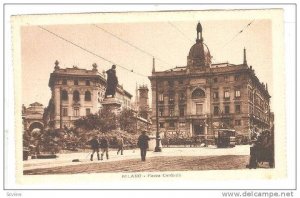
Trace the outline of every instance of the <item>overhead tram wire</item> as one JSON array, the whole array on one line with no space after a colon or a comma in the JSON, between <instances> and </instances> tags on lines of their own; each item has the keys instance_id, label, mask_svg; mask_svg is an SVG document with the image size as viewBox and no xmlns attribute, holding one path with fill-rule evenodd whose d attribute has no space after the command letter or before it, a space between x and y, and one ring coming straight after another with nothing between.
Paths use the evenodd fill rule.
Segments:
<instances>
[{"instance_id":1,"label":"overhead tram wire","mask_svg":"<svg viewBox=\"0 0 300 198\"><path fill-rule=\"evenodd\" d=\"M175 29L184 37L188 40L193 44L195 42L191 39L179 29L176 25L169 21L167 22Z\"/></svg>"},{"instance_id":2,"label":"overhead tram wire","mask_svg":"<svg viewBox=\"0 0 300 198\"><path fill-rule=\"evenodd\" d=\"M247 25L243 27L244 28L240 30L237 34L233 36L231 40L230 40L221 47L223 48L229 44L231 42L238 36L242 33L248 28L252 25L251 24L256 20L254 18L252 21L247 24Z\"/></svg>"},{"instance_id":3,"label":"overhead tram wire","mask_svg":"<svg viewBox=\"0 0 300 198\"><path fill-rule=\"evenodd\" d=\"M44 27L40 26L37 26L41 29L57 37L58 38L59 38L64 41L69 43L70 44L71 44L76 47L82 50L99 58L114 65L132 73L136 73L135 74L143 77L147 77L147 76L137 72L134 72L132 68L131 70L121 65L117 64L110 60L91 51L71 41L61 36L56 33L49 30Z\"/></svg>"},{"instance_id":4,"label":"overhead tram wire","mask_svg":"<svg viewBox=\"0 0 300 198\"><path fill-rule=\"evenodd\" d=\"M150 53L131 43L125 40L114 34L99 26L95 24L92 25L106 33L123 42L137 50L151 57L155 57L155 59L160 61L168 65L172 66L171 64L165 61ZM158 67L163 68L162 66L158 66Z\"/></svg>"}]
</instances>

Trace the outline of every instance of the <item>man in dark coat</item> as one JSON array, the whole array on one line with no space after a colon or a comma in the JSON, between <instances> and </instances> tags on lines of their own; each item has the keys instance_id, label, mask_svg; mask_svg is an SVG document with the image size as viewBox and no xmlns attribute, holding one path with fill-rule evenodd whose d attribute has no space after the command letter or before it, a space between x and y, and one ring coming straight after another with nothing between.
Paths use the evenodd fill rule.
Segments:
<instances>
[{"instance_id":1,"label":"man in dark coat","mask_svg":"<svg viewBox=\"0 0 300 198\"><path fill-rule=\"evenodd\" d=\"M124 145L124 141L122 136L121 136L117 139L118 145L118 147L117 156L121 150L121 155L123 155Z\"/></svg>"},{"instance_id":2,"label":"man in dark coat","mask_svg":"<svg viewBox=\"0 0 300 198\"><path fill-rule=\"evenodd\" d=\"M141 160L144 161L146 160L146 154L148 147L149 147L148 142L150 139L146 134L146 131L142 131L142 133L139 137L138 139L138 143L137 144L141 151Z\"/></svg>"},{"instance_id":3,"label":"man in dark coat","mask_svg":"<svg viewBox=\"0 0 300 198\"><path fill-rule=\"evenodd\" d=\"M95 152L97 152L97 156L98 160L100 160L99 151L99 146L98 137L96 136L95 135L91 141L90 141L92 152L90 160L93 161L93 156Z\"/></svg>"},{"instance_id":4,"label":"man in dark coat","mask_svg":"<svg viewBox=\"0 0 300 198\"><path fill-rule=\"evenodd\" d=\"M101 155L101 160L103 160L103 156L105 152L106 154L107 161L109 158L108 150L109 146L109 142L107 137L106 136L106 135L102 137L100 141Z\"/></svg>"}]
</instances>

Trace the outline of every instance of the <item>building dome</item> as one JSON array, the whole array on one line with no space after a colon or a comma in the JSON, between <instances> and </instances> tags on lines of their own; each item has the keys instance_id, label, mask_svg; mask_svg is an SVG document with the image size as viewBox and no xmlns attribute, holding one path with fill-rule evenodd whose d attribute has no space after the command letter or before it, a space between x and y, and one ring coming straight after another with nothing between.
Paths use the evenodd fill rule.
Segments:
<instances>
[{"instance_id":1,"label":"building dome","mask_svg":"<svg viewBox=\"0 0 300 198\"><path fill-rule=\"evenodd\" d=\"M210 66L211 64L211 57L209 49L205 43L203 43L202 31L202 27L200 23L198 23L197 28L197 37L196 42L191 48L189 52L188 59L188 66Z\"/></svg>"}]
</instances>

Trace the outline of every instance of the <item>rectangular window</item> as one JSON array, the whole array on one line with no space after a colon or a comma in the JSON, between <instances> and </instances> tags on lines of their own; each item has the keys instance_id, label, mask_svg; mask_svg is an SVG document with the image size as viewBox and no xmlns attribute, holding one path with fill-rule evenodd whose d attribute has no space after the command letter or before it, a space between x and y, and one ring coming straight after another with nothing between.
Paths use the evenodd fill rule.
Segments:
<instances>
[{"instance_id":1,"label":"rectangular window","mask_svg":"<svg viewBox=\"0 0 300 198\"><path fill-rule=\"evenodd\" d=\"M78 85L78 80L74 80L74 85Z\"/></svg>"},{"instance_id":2,"label":"rectangular window","mask_svg":"<svg viewBox=\"0 0 300 198\"><path fill-rule=\"evenodd\" d=\"M184 117L184 107L180 107L179 110L181 118L183 115Z\"/></svg>"},{"instance_id":3,"label":"rectangular window","mask_svg":"<svg viewBox=\"0 0 300 198\"><path fill-rule=\"evenodd\" d=\"M214 106L214 112L213 110L214 114L214 115L218 115L219 113L219 106Z\"/></svg>"},{"instance_id":4,"label":"rectangular window","mask_svg":"<svg viewBox=\"0 0 300 198\"><path fill-rule=\"evenodd\" d=\"M235 105L235 111L236 113L240 113L241 110L240 105Z\"/></svg>"},{"instance_id":5,"label":"rectangular window","mask_svg":"<svg viewBox=\"0 0 300 198\"><path fill-rule=\"evenodd\" d=\"M203 112L203 104L196 104L196 113L197 115L201 115Z\"/></svg>"},{"instance_id":6,"label":"rectangular window","mask_svg":"<svg viewBox=\"0 0 300 198\"><path fill-rule=\"evenodd\" d=\"M174 102L174 94L175 93L171 92L169 94L169 102L172 103Z\"/></svg>"},{"instance_id":7,"label":"rectangular window","mask_svg":"<svg viewBox=\"0 0 300 198\"><path fill-rule=\"evenodd\" d=\"M159 95L159 102L165 101L164 100L164 95L165 94L161 93Z\"/></svg>"},{"instance_id":8,"label":"rectangular window","mask_svg":"<svg viewBox=\"0 0 300 198\"><path fill-rule=\"evenodd\" d=\"M217 83L218 82L218 78L217 77L213 79L214 83Z\"/></svg>"},{"instance_id":9,"label":"rectangular window","mask_svg":"<svg viewBox=\"0 0 300 198\"><path fill-rule=\"evenodd\" d=\"M86 115L89 115L91 113L90 108L86 108Z\"/></svg>"},{"instance_id":10,"label":"rectangular window","mask_svg":"<svg viewBox=\"0 0 300 198\"><path fill-rule=\"evenodd\" d=\"M229 81L229 76L224 76L224 81L227 82Z\"/></svg>"},{"instance_id":11,"label":"rectangular window","mask_svg":"<svg viewBox=\"0 0 300 198\"><path fill-rule=\"evenodd\" d=\"M180 101L184 101L185 99L185 95L182 91L179 95L179 99Z\"/></svg>"},{"instance_id":12,"label":"rectangular window","mask_svg":"<svg viewBox=\"0 0 300 198\"><path fill-rule=\"evenodd\" d=\"M241 96L240 91L241 90L236 90L235 93L235 97L237 98Z\"/></svg>"},{"instance_id":13,"label":"rectangular window","mask_svg":"<svg viewBox=\"0 0 300 198\"><path fill-rule=\"evenodd\" d=\"M68 116L68 108L63 108L62 111L62 115L64 116Z\"/></svg>"},{"instance_id":14,"label":"rectangular window","mask_svg":"<svg viewBox=\"0 0 300 198\"><path fill-rule=\"evenodd\" d=\"M174 107L170 107L169 110L169 116L174 116Z\"/></svg>"},{"instance_id":15,"label":"rectangular window","mask_svg":"<svg viewBox=\"0 0 300 198\"><path fill-rule=\"evenodd\" d=\"M229 91L225 91L224 94L224 98L229 99L230 98L230 94Z\"/></svg>"},{"instance_id":16,"label":"rectangular window","mask_svg":"<svg viewBox=\"0 0 300 198\"><path fill-rule=\"evenodd\" d=\"M173 122L169 122L169 127L173 127L171 128L175 127L175 123Z\"/></svg>"},{"instance_id":17,"label":"rectangular window","mask_svg":"<svg viewBox=\"0 0 300 198\"><path fill-rule=\"evenodd\" d=\"M230 112L230 110L229 105L226 105L224 111L225 109L225 114L229 114Z\"/></svg>"},{"instance_id":18,"label":"rectangular window","mask_svg":"<svg viewBox=\"0 0 300 198\"><path fill-rule=\"evenodd\" d=\"M235 81L237 81L241 78L240 77L239 75L235 75Z\"/></svg>"},{"instance_id":19,"label":"rectangular window","mask_svg":"<svg viewBox=\"0 0 300 198\"><path fill-rule=\"evenodd\" d=\"M218 92L214 92L213 95L213 99L218 99L219 97L219 96Z\"/></svg>"},{"instance_id":20,"label":"rectangular window","mask_svg":"<svg viewBox=\"0 0 300 198\"><path fill-rule=\"evenodd\" d=\"M162 122L160 122L159 125L160 128L164 128L164 123Z\"/></svg>"},{"instance_id":21,"label":"rectangular window","mask_svg":"<svg viewBox=\"0 0 300 198\"><path fill-rule=\"evenodd\" d=\"M74 116L79 116L79 108L74 108Z\"/></svg>"},{"instance_id":22,"label":"rectangular window","mask_svg":"<svg viewBox=\"0 0 300 198\"><path fill-rule=\"evenodd\" d=\"M163 116L164 109L163 108L159 108L159 116Z\"/></svg>"},{"instance_id":23,"label":"rectangular window","mask_svg":"<svg viewBox=\"0 0 300 198\"><path fill-rule=\"evenodd\" d=\"M62 82L63 85L67 85L67 80L65 79L63 79Z\"/></svg>"},{"instance_id":24,"label":"rectangular window","mask_svg":"<svg viewBox=\"0 0 300 198\"><path fill-rule=\"evenodd\" d=\"M235 125L237 126L241 126L241 120L235 120Z\"/></svg>"},{"instance_id":25,"label":"rectangular window","mask_svg":"<svg viewBox=\"0 0 300 198\"><path fill-rule=\"evenodd\" d=\"M250 92L250 100L253 101L253 94L254 93Z\"/></svg>"},{"instance_id":26,"label":"rectangular window","mask_svg":"<svg viewBox=\"0 0 300 198\"><path fill-rule=\"evenodd\" d=\"M90 86L90 81L88 80L86 80L86 86Z\"/></svg>"}]
</instances>

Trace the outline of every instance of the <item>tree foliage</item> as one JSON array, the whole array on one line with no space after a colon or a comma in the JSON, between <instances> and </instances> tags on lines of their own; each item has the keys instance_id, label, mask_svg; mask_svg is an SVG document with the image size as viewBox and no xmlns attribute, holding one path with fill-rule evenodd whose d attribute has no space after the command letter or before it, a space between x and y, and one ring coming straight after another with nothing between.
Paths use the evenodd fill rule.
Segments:
<instances>
[{"instance_id":1,"label":"tree foliage","mask_svg":"<svg viewBox=\"0 0 300 198\"><path fill-rule=\"evenodd\" d=\"M82 128L88 130L98 130L102 132L107 132L113 130L117 128L117 122L118 118L117 117L112 111L107 108L103 108L98 114L91 114L87 116L81 118L75 121L74 125L76 126L74 127Z\"/></svg>"},{"instance_id":2,"label":"tree foliage","mask_svg":"<svg viewBox=\"0 0 300 198\"><path fill-rule=\"evenodd\" d=\"M126 131L131 133L135 132L136 128L136 119L133 111L128 109L124 109L117 115L109 109L108 108L104 108L97 114L91 114L85 117L83 117L75 121L75 127L77 128L81 128L87 130L97 130L103 132L109 132L116 129L117 129L119 126L121 130Z\"/></svg>"},{"instance_id":3,"label":"tree foliage","mask_svg":"<svg viewBox=\"0 0 300 198\"><path fill-rule=\"evenodd\" d=\"M132 110L127 109L123 109L120 114L119 117L119 119L120 129L128 132L133 133L136 131L136 123L137 121Z\"/></svg>"}]
</instances>

